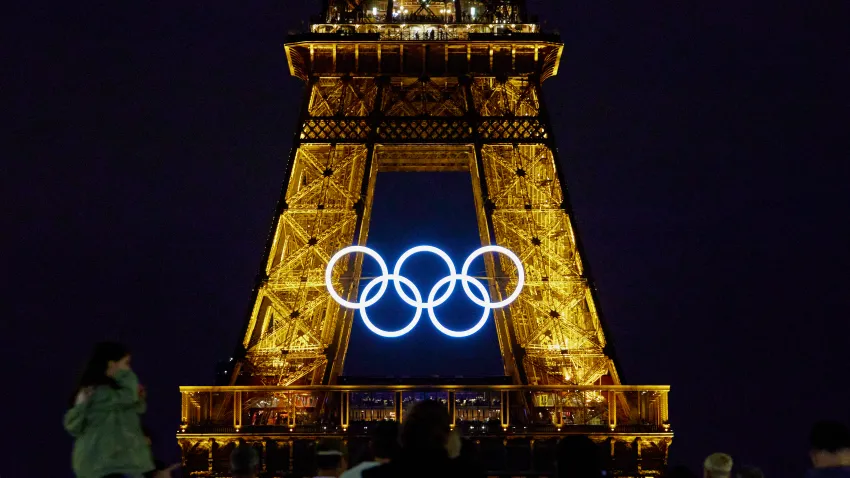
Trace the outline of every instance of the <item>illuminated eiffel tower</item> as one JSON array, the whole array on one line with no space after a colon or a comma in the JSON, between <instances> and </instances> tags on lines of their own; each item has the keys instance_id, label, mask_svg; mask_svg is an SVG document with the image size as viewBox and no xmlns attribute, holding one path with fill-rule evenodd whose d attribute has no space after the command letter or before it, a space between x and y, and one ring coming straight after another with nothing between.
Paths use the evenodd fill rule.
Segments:
<instances>
[{"instance_id":1,"label":"illuminated eiffel tower","mask_svg":"<svg viewBox=\"0 0 850 478\"><path fill-rule=\"evenodd\" d=\"M291 38L285 49L291 73L307 82L302 111L265 257L265 263L242 344L245 350L235 376L238 380L269 385L332 384L342 370L354 313L337 305L327 293L323 273L330 257L344 246L366 243L376 180L383 171L467 171L472 175L481 245L498 244L517 252L526 268L526 290L508 310L494 313L506 373L518 384L619 384L617 370L596 305L593 286L582 260L551 129L542 98L541 83L557 73L563 47L556 36L541 33L537 24L526 22L523 6L514 2L473 2L462 11L454 2L394 2L391 6L352 1L326 4L325 18L335 23L312 24L311 34ZM335 268L339 287L343 288L342 274L355 279L344 284L356 292L360 261ZM491 278L496 264L488 263Z\"/></svg>"},{"instance_id":2,"label":"illuminated eiffel tower","mask_svg":"<svg viewBox=\"0 0 850 478\"><path fill-rule=\"evenodd\" d=\"M507 381L519 389L499 392L498 417L502 432L509 433L511 411L520 404L528 417L545 408L548 426L561 430L569 425L602 426L597 441L607 440L618 471L647 468L643 458L653 456L651 469L662 470L671 434L667 422L667 387L621 387L616 358L598 312L595 290L582 255L541 85L558 73L563 47L557 35L546 33L527 14L523 0L326 0L320 17L314 18L308 32L289 36L285 51L291 74L307 82L300 116L263 262L254 291L253 303L235 359L228 388L183 387L183 424L180 436L186 462L210 437L226 443L259 420L285 437L274 446L289 446L289 473L294 473L294 436L311 417L330 414L344 433L353 412L365 420L348 389L336 389L346 356L355 311L338 306L327 291L324 274L330 257L349 245L366 245L376 182L385 171L465 171L471 175L481 245L497 244L517 253L525 268L525 288L513 304L493 311ZM362 255L349 255L333 269L334 287L352 300L359 292ZM488 280L492 297L499 298L516 285L517 271L509 261L485 258L488 278L507 277L507 281ZM403 390L387 388L396 396L388 416L402 421ZM232 419L233 436L197 427ZM446 388L446 399L457 421L455 392ZM650 427L625 433L623 422ZM212 444L207 455L209 470L215 469ZM262 413L271 409L285 410L276 419ZM616 429L627 435L611 438Z\"/></svg>"}]
</instances>

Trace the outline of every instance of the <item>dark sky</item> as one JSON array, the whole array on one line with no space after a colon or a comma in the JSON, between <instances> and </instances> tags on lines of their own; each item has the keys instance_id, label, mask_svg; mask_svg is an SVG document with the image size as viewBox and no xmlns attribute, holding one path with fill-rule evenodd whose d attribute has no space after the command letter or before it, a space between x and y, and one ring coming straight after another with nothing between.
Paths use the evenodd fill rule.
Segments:
<instances>
[{"instance_id":1,"label":"dark sky","mask_svg":"<svg viewBox=\"0 0 850 478\"><path fill-rule=\"evenodd\" d=\"M806 465L805 440L810 423L820 417L850 417L848 296L847 167L848 53L847 2L812 2L782 10L749 2L530 1L550 29L559 29L567 46L559 74L545 88L579 229L628 382L672 385L670 417L676 433L671 460L698 468L707 454L726 450L740 462L763 466L770 476L798 476ZM302 85L289 76L281 46L287 32L319 9L296 2L36 2L5 9L3 109L11 142L3 141L3 326L1 347L5 373L1 420L8 440L3 476L69 476L70 446L60 420L77 371L95 340L117 337L134 348L136 369L151 391L150 423L168 450L179 418L178 384L211 384L216 361L229 357L241 329L281 181ZM386 177L376 195L427 197L432 188L426 179ZM404 246L393 236L389 203L372 239L391 261ZM444 245L458 263L475 247L475 230L459 226ZM363 372L372 351L365 345L350 354L349 372ZM447 198L470 206L469 191L459 186ZM411 334L425 342L433 333L427 321ZM454 365L448 353L433 358L435 369ZM352 341L382 345L356 329ZM484 349L495 333L475 338ZM475 367L490 368L485 354ZM464 177L445 181L463 186Z\"/></svg>"}]
</instances>

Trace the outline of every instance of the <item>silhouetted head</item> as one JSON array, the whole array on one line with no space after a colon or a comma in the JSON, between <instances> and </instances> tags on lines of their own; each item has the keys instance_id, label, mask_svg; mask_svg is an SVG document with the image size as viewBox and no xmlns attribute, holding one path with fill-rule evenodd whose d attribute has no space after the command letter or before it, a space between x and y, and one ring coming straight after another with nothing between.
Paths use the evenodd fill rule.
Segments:
<instances>
[{"instance_id":1,"label":"silhouetted head","mask_svg":"<svg viewBox=\"0 0 850 478\"><path fill-rule=\"evenodd\" d=\"M377 423L372 435L372 452L376 460L391 460L396 458L400 449L399 436L399 427L396 421L382 421Z\"/></svg>"},{"instance_id":2,"label":"silhouetted head","mask_svg":"<svg viewBox=\"0 0 850 478\"><path fill-rule=\"evenodd\" d=\"M74 393L71 398L71 403L73 404L77 393L83 388L104 385L108 385L114 387L118 386L113 377L118 370L130 368L130 354L128 349L121 344L113 342L103 342L95 345L94 349L84 369Z\"/></svg>"},{"instance_id":3,"label":"silhouetted head","mask_svg":"<svg viewBox=\"0 0 850 478\"><path fill-rule=\"evenodd\" d=\"M810 435L810 455L814 468L821 468L844 467L850 466L850 431L847 426L842 423L834 421L823 421L815 424L812 429Z\"/></svg>"},{"instance_id":4,"label":"silhouetted head","mask_svg":"<svg viewBox=\"0 0 850 478\"><path fill-rule=\"evenodd\" d=\"M415 404L404 418L402 429L402 446L405 451L416 453L427 452L445 454L450 430L450 420L446 405L438 402L429 400Z\"/></svg>"},{"instance_id":5,"label":"silhouetted head","mask_svg":"<svg viewBox=\"0 0 850 478\"><path fill-rule=\"evenodd\" d=\"M599 448L589 437L581 435L572 435L562 438L558 444L557 459L558 478L598 478L602 475L603 467L601 458Z\"/></svg>"},{"instance_id":6,"label":"silhouetted head","mask_svg":"<svg viewBox=\"0 0 850 478\"><path fill-rule=\"evenodd\" d=\"M728 454L720 453L715 453L708 456L704 462L704 478L729 478L731 475L731 471L733 464L733 460Z\"/></svg>"}]
</instances>

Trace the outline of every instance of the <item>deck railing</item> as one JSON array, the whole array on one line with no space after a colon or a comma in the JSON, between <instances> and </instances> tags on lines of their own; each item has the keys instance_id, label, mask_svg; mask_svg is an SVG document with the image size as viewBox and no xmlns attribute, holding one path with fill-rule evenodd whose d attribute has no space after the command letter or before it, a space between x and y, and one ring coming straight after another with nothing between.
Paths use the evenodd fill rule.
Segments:
<instances>
[{"instance_id":1,"label":"deck railing","mask_svg":"<svg viewBox=\"0 0 850 478\"><path fill-rule=\"evenodd\" d=\"M412 404L425 400L436 400L445 404L452 420L452 425L465 435L506 433L515 434L557 434L566 433L603 434L620 433L629 434L669 432L668 401L669 386L526 386L502 385L475 386L459 385L339 385L335 386L289 386L181 387L182 400L180 433L201 434L231 434L248 433L271 434L311 434L368 433L370 424L382 420L404 421L405 414Z\"/></svg>"}]
</instances>

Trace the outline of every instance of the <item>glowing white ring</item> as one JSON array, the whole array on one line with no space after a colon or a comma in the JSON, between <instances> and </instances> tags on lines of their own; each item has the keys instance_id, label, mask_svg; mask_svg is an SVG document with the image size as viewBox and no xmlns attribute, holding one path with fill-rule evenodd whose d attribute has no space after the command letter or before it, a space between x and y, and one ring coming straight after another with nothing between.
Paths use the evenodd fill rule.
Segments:
<instances>
[{"instance_id":1,"label":"glowing white ring","mask_svg":"<svg viewBox=\"0 0 850 478\"><path fill-rule=\"evenodd\" d=\"M355 309L361 309L373 305L382 297L386 290L389 279L389 275L387 265L379 254L373 250L362 246L349 246L336 253L330 260L326 269L325 280L329 293L335 301L346 308ZM358 303L347 301L338 294L333 287L332 274L333 268L340 258L348 254L358 252L363 253L375 259L378 263L382 273L380 279L382 283L378 293L371 299Z\"/></svg>"},{"instance_id":2,"label":"glowing white ring","mask_svg":"<svg viewBox=\"0 0 850 478\"><path fill-rule=\"evenodd\" d=\"M417 325L422 313L422 307L416 306L416 311L414 317L408 325L401 329L389 332L379 328L372 323L368 317L366 311L366 307L360 308L360 315L366 327L374 333L381 336L390 338L399 337L406 334ZM376 283L381 282L383 286L386 286L388 280L394 280L398 290L398 282L402 282L412 290L417 302L422 303L422 298L420 292L410 280L405 277L393 274L371 280L365 287L363 291L363 298L367 297L369 293Z\"/></svg>"},{"instance_id":3,"label":"glowing white ring","mask_svg":"<svg viewBox=\"0 0 850 478\"><path fill-rule=\"evenodd\" d=\"M331 296L338 304L350 309L359 309L361 317L369 330L384 337L398 337L406 334L418 324L423 309L427 309L432 324L443 334L453 337L465 337L473 334L480 330L486 322L491 309L504 307L514 301L519 295L524 285L524 269L518 257L508 249L498 246L484 246L473 252L465 261L461 273L457 274L454 264L445 252L433 246L417 246L405 252L396 263L393 274L390 274L386 264L377 252L364 246L349 246L336 253L330 260L326 269L325 278L326 285ZM360 302L351 302L344 299L336 292L333 286L332 270L341 257L351 253L364 253L377 261L381 270L381 276L372 279L364 288ZM514 292L505 299L495 303L491 302L487 289L479 280L467 274L474 259L487 252L494 252L504 254L513 262L517 269L517 283ZM443 326L436 317L434 308L444 303L453 291L457 280L461 281L464 290L470 300L485 309L482 316L472 328L462 331L454 331ZM404 302L416 308L415 316L408 325L396 331L386 331L374 325L369 319L365 309L378 301L386 291L389 281L393 281L395 289ZM450 273L435 284L430 291L426 302L422 302L422 295L416 286L408 279L400 274L401 268L406 259L419 252L430 252L439 256L448 266ZM471 281L479 291L484 300L479 299L468 287ZM400 284L401 282L413 292L414 299L405 293ZM448 284L447 291L438 298L434 298L444 284ZM381 287L373 297L368 297L370 293L379 282Z\"/></svg>"},{"instance_id":4,"label":"glowing white ring","mask_svg":"<svg viewBox=\"0 0 850 478\"><path fill-rule=\"evenodd\" d=\"M411 256L420 252L430 252L438 256L445 261L449 268L450 276L457 276L456 269L450 257L443 251L435 247L426 245L424 246L418 246L410 249L400 256L396 263L392 274L399 277L403 262ZM438 299L436 303L432 303L433 297L429 297L428 302L422 305L421 298L416 302L409 298L400 285L398 281L394 281L394 285L397 292L404 302L414 307L425 307L430 308L441 304L447 300L454 290L455 285L455 281L451 282L446 292ZM417 289L413 288L414 292Z\"/></svg>"},{"instance_id":5,"label":"glowing white ring","mask_svg":"<svg viewBox=\"0 0 850 478\"><path fill-rule=\"evenodd\" d=\"M473 260L483 253L490 252L496 252L506 255L513 262L517 269L517 284L514 292L505 299L499 302L493 303L488 300L487 302L481 301L471 293L466 279L462 280L462 285L469 299L478 305L484 307L501 308L513 302L519 295L524 284L524 269L520 260L512 251L500 246L491 245L482 247L472 253L466 260L462 268L460 276L468 278L467 274Z\"/></svg>"},{"instance_id":6,"label":"glowing white ring","mask_svg":"<svg viewBox=\"0 0 850 478\"><path fill-rule=\"evenodd\" d=\"M466 337L475 333L483 327L486 322L492 307L488 306L484 306L484 310L482 316L476 325L469 329L460 332L449 329L442 325L436 317L433 307L429 307L427 310L430 320L435 327L444 334L453 337L459 338ZM472 282L476 286L483 297L488 298L487 290L479 280L468 276L458 275L454 275L445 277L436 283L429 294L428 301L430 303L439 288L445 283L451 281L452 285L458 278L464 282Z\"/></svg>"}]
</instances>

